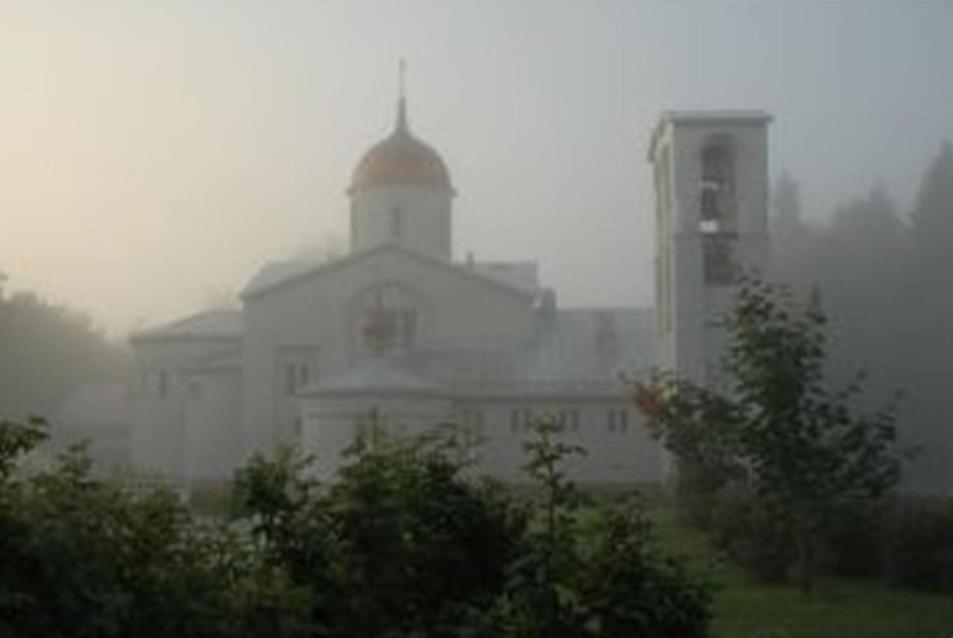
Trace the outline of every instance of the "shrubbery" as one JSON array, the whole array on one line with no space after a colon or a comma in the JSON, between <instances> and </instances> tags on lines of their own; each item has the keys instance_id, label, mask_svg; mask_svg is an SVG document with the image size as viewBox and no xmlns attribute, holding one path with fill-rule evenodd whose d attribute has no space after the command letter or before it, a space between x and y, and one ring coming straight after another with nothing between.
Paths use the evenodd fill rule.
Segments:
<instances>
[{"instance_id":1,"label":"shrubbery","mask_svg":"<svg viewBox=\"0 0 953 638\"><path fill-rule=\"evenodd\" d=\"M357 443L349 463L328 487L311 480L308 460L287 449L269 458L257 457L238 473L234 492L235 518L228 523L194 519L173 494L159 489L135 495L91 477L84 454L74 450L47 469L28 475L19 461L45 437L42 423L0 423L0 635L16 637L252 637L315 636L341 638L400 637L587 638L626 636L706 636L710 617L710 589L659 550L639 503L619 502L587 507L562 472L562 460L577 450L563 444L553 424L540 424L536 439L529 443L527 470L536 486L524 499L497 485L466 476L449 441L438 438L410 441L381 438Z\"/></svg>"},{"instance_id":2,"label":"shrubbery","mask_svg":"<svg viewBox=\"0 0 953 638\"><path fill-rule=\"evenodd\" d=\"M794 542L788 526L783 520L779 520L776 513L768 509L744 490L726 490L713 497L714 505L708 529L711 534L714 545L725 552L733 561L762 582L783 582L787 579L795 558Z\"/></svg>"},{"instance_id":3,"label":"shrubbery","mask_svg":"<svg viewBox=\"0 0 953 638\"><path fill-rule=\"evenodd\" d=\"M885 523L885 532L883 542L883 575L887 582L897 585L926 590L953 592L953 499L929 498L904 498L892 508L890 517Z\"/></svg>"},{"instance_id":4,"label":"shrubbery","mask_svg":"<svg viewBox=\"0 0 953 638\"><path fill-rule=\"evenodd\" d=\"M824 542L820 549L819 570L822 575L848 578L879 579L893 586L937 592L953 592L953 500L936 497L918 497L910 495L871 503L849 503L829 516L824 527ZM726 491L715 496L712 516L704 529L710 533L714 545L725 552L733 561L759 580L765 582L780 582L788 578L794 552L792 539L773 514L760 507L757 500L748 494Z\"/></svg>"},{"instance_id":5,"label":"shrubbery","mask_svg":"<svg viewBox=\"0 0 953 638\"><path fill-rule=\"evenodd\" d=\"M206 637L250 635L297 636L304 635L308 592L293 586L282 570L266 565L254 548L240 535L221 526L195 523L174 495L161 489L136 496L89 476L89 463L81 452L73 449L50 468L28 475L16 468L17 459L34 448L46 435L42 423L23 424L0 422L0 636L22 637Z\"/></svg>"},{"instance_id":6,"label":"shrubbery","mask_svg":"<svg viewBox=\"0 0 953 638\"><path fill-rule=\"evenodd\" d=\"M412 442L379 437L358 443L348 464L326 491L307 479L307 461L286 451L273 458L257 457L239 474L235 489L240 512L256 521L255 532L267 553L291 569L295 583L314 592L312 618L324 635L346 637L383 636L589 637L631 635L706 636L710 613L709 589L656 549L648 523L637 504L581 507L582 497L562 473L562 460L578 450L561 443L553 424L540 423L536 439L527 444L529 459L526 470L536 486L527 499L518 499L496 484L465 478L445 439L428 439Z\"/></svg>"},{"instance_id":7,"label":"shrubbery","mask_svg":"<svg viewBox=\"0 0 953 638\"><path fill-rule=\"evenodd\" d=\"M815 295L805 303L794 299L791 290L744 273L739 274L734 305L723 317L727 338L725 391L718 391L663 374L635 386L633 399L655 434L676 457L681 486L677 496L691 498L686 509L697 524L716 527L715 536L742 563L759 576L774 579L793 575L804 594L812 591L830 539L831 522L845 507L876 502L898 482L900 469L892 402L871 415L856 410L863 374L840 389L832 389L827 376L826 318ZM696 495L684 489L694 484L700 488Z\"/></svg>"}]
</instances>

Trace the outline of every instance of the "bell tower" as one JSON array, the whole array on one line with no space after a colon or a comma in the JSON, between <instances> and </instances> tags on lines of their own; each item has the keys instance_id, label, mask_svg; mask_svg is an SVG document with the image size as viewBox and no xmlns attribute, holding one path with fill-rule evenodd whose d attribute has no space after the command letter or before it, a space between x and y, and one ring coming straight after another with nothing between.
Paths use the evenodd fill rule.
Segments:
<instances>
[{"instance_id":1,"label":"bell tower","mask_svg":"<svg viewBox=\"0 0 953 638\"><path fill-rule=\"evenodd\" d=\"M648 158L653 167L655 197L656 365L694 383L715 387L721 385L725 335L719 319L732 303L734 277L739 267L753 267L763 272L768 255L768 218L767 128L772 116L760 111L663 112L652 136Z\"/></svg>"}]
</instances>

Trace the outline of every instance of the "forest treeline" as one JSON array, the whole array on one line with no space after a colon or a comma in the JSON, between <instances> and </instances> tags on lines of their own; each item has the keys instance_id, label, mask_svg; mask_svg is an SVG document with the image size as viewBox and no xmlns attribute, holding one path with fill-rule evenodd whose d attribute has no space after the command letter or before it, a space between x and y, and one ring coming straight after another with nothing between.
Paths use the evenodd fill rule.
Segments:
<instances>
[{"instance_id":1,"label":"forest treeline","mask_svg":"<svg viewBox=\"0 0 953 638\"><path fill-rule=\"evenodd\" d=\"M0 416L15 416L40 415L53 418L72 389L84 384L127 381L129 358L126 348L110 341L97 329L88 317L67 307L47 302L32 293L22 292L6 295L0 287Z\"/></svg>"},{"instance_id":2,"label":"forest treeline","mask_svg":"<svg viewBox=\"0 0 953 638\"><path fill-rule=\"evenodd\" d=\"M928 168L911 211L900 210L883 187L877 187L867 195L844 204L824 223L808 221L802 216L798 185L789 175L782 175L774 190L773 247L775 276L805 288L816 287L832 319L833 369L847 376L859 366L871 372L867 383L870 406L899 390L904 394L899 407L899 431L906 444L916 448L916 460L905 472L907 486L919 489L944 490L953 484L953 412L949 397L953 375L953 206L953 145L946 141Z\"/></svg>"}]
</instances>

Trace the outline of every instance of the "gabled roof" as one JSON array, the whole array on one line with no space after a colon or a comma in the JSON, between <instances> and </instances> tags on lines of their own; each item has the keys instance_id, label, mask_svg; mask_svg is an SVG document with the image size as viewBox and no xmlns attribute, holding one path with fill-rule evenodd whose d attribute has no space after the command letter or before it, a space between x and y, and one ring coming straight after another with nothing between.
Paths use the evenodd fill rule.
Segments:
<instances>
[{"instance_id":1,"label":"gabled roof","mask_svg":"<svg viewBox=\"0 0 953 638\"><path fill-rule=\"evenodd\" d=\"M187 369L191 373L205 374L226 371L236 371L241 372L243 364L242 353L242 348L240 344L234 348L230 348L224 352L215 352L206 357L197 359L190 363Z\"/></svg>"},{"instance_id":2,"label":"gabled roof","mask_svg":"<svg viewBox=\"0 0 953 638\"><path fill-rule=\"evenodd\" d=\"M159 326L134 333L130 339L133 343L140 342L176 339L240 339L243 333L243 322L241 310L212 310L199 313Z\"/></svg>"},{"instance_id":3,"label":"gabled roof","mask_svg":"<svg viewBox=\"0 0 953 638\"><path fill-rule=\"evenodd\" d=\"M487 285L509 294L518 296L529 300L533 297L533 293L521 287L467 268L463 265L455 264L414 251L394 242L386 242L367 250L352 254L331 262L320 264L305 262L282 262L266 264L246 285L241 293L241 299L246 300L257 298L268 293L302 281L351 266L378 254L395 253L431 267L439 269L461 278Z\"/></svg>"},{"instance_id":4,"label":"gabled roof","mask_svg":"<svg viewBox=\"0 0 953 638\"><path fill-rule=\"evenodd\" d=\"M535 292L539 290L538 269L537 263L532 261L514 262L472 262L468 260L458 265L487 277L527 291Z\"/></svg>"}]
</instances>

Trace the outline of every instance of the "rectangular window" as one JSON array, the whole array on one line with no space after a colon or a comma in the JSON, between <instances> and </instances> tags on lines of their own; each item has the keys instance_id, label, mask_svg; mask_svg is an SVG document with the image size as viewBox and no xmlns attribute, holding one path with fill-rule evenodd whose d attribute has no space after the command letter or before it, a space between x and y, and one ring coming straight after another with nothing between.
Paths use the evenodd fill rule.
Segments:
<instances>
[{"instance_id":1,"label":"rectangular window","mask_svg":"<svg viewBox=\"0 0 953 638\"><path fill-rule=\"evenodd\" d=\"M615 433L624 434L628 432L629 422L629 412L625 409L610 409L607 412L607 428L610 433Z\"/></svg>"},{"instance_id":2,"label":"rectangular window","mask_svg":"<svg viewBox=\"0 0 953 638\"><path fill-rule=\"evenodd\" d=\"M295 367L292 363L285 366L285 391L286 395L291 395L295 392L296 386L296 374Z\"/></svg>"}]
</instances>

